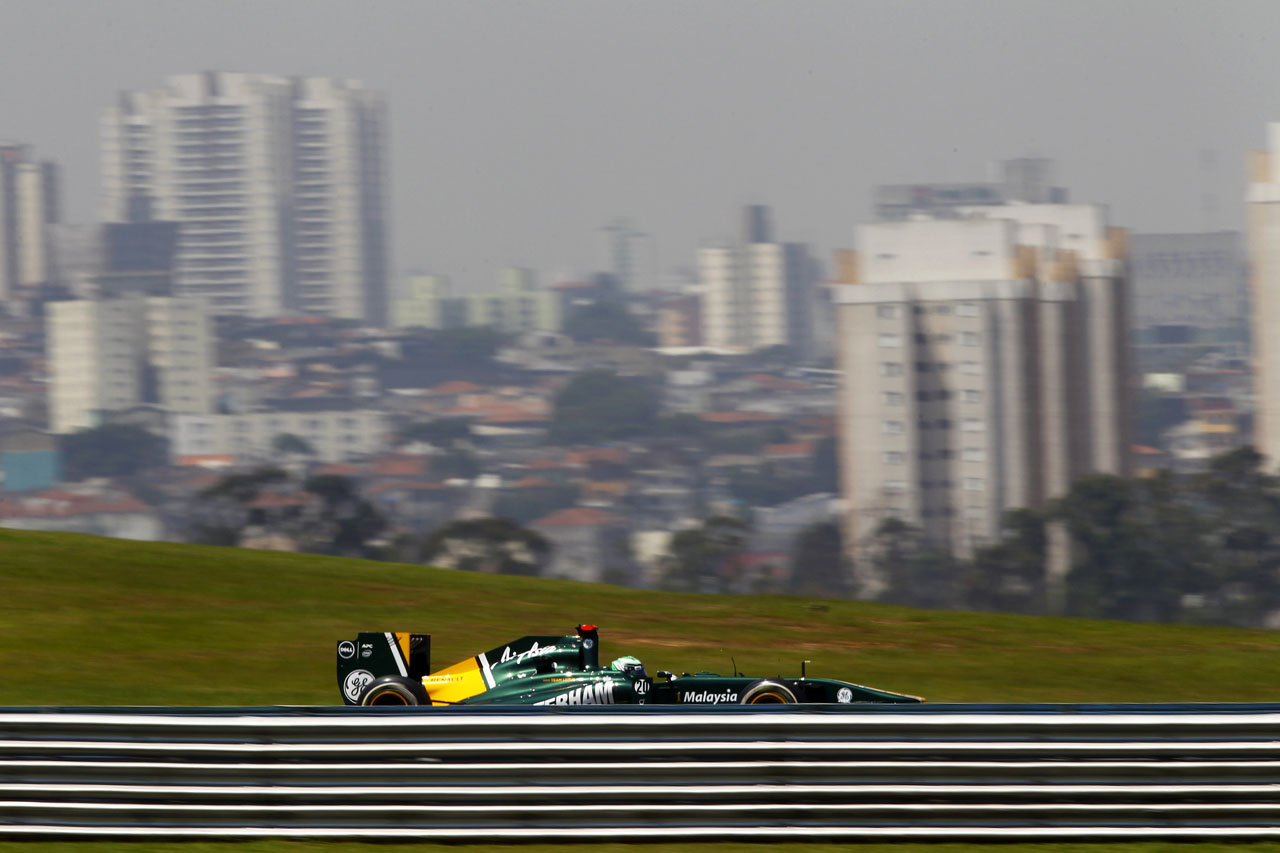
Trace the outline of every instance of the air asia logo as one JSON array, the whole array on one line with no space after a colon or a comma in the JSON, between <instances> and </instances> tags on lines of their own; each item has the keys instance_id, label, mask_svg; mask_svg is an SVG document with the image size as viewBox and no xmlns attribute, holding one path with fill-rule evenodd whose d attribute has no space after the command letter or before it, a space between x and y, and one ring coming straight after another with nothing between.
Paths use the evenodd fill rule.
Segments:
<instances>
[{"instance_id":1,"label":"air asia logo","mask_svg":"<svg viewBox=\"0 0 1280 853\"><path fill-rule=\"evenodd\" d=\"M614 704L614 683L607 681L603 681L590 684L571 690L552 698L533 703L537 705L581 705Z\"/></svg>"},{"instance_id":2,"label":"air asia logo","mask_svg":"<svg viewBox=\"0 0 1280 853\"><path fill-rule=\"evenodd\" d=\"M837 702L842 703L851 703L853 695L851 689L847 687L841 687L837 694Z\"/></svg>"},{"instance_id":3,"label":"air asia logo","mask_svg":"<svg viewBox=\"0 0 1280 853\"><path fill-rule=\"evenodd\" d=\"M344 641L339 644L337 651L340 657L345 660L348 660L354 657L355 653L355 647L353 643L349 641Z\"/></svg>"},{"instance_id":4,"label":"air asia logo","mask_svg":"<svg viewBox=\"0 0 1280 853\"><path fill-rule=\"evenodd\" d=\"M355 703L366 686L374 680L373 673L362 669L353 671L346 676L343 685L343 692L350 702Z\"/></svg>"},{"instance_id":5,"label":"air asia logo","mask_svg":"<svg viewBox=\"0 0 1280 853\"><path fill-rule=\"evenodd\" d=\"M680 695L682 703L701 703L716 704L737 702L739 698L737 692L725 691L720 693L704 692L687 692Z\"/></svg>"},{"instance_id":6,"label":"air asia logo","mask_svg":"<svg viewBox=\"0 0 1280 853\"><path fill-rule=\"evenodd\" d=\"M527 650L514 656L509 646L505 648L500 659L500 663L505 663L509 661L514 661L518 664L525 660L536 656L555 651L556 647L554 646L539 647L535 640L531 647Z\"/></svg>"}]
</instances>

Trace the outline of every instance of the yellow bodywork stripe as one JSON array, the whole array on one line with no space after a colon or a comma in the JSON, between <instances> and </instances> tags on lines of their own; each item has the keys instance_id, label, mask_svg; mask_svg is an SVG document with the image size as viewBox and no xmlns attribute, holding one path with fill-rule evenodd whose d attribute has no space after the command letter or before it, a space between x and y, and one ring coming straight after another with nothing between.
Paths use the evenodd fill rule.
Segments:
<instances>
[{"instance_id":1,"label":"yellow bodywork stripe","mask_svg":"<svg viewBox=\"0 0 1280 853\"><path fill-rule=\"evenodd\" d=\"M411 633L396 632L395 636L402 653L407 666L410 659L410 641Z\"/></svg>"},{"instance_id":2,"label":"yellow bodywork stripe","mask_svg":"<svg viewBox=\"0 0 1280 853\"><path fill-rule=\"evenodd\" d=\"M433 703L452 704L480 694L488 690L477 658L473 657L423 677L422 683Z\"/></svg>"}]
</instances>

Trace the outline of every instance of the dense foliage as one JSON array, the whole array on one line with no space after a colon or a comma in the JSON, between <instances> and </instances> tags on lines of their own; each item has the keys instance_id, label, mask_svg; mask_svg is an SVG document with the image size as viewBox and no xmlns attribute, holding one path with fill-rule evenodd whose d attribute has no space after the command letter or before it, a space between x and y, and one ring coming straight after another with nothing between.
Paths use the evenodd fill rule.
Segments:
<instances>
[{"instance_id":1,"label":"dense foliage","mask_svg":"<svg viewBox=\"0 0 1280 853\"><path fill-rule=\"evenodd\" d=\"M898 521L885 521L870 542L873 567L889 582L885 600L909 605L1051 613L1148 622L1191 622L1260 626L1273 624L1280 611L1280 478L1263 470L1264 458L1251 448L1240 448L1215 458L1203 473L1180 475L1164 471L1153 477L1131 479L1096 473L1076 481L1068 493L1041 512L1020 509L1006 516L1000 541L978 550L971 561L957 561L926 542L918 529ZM1045 578L1050 539L1056 530L1067 553L1066 573L1057 590Z\"/></svg>"},{"instance_id":2,"label":"dense foliage","mask_svg":"<svg viewBox=\"0 0 1280 853\"><path fill-rule=\"evenodd\" d=\"M91 477L125 477L168 464L169 444L167 440L138 426L125 424L108 424L68 435L62 439L65 478L70 481L78 481Z\"/></svg>"},{"instance_id":3,"label":"dense foliage","mask_svg":"<svg viewBox=\"0 0 1280 853\"><path fill-rule=\"evenodd\" d=\"M642 381L623 377L611 371L593 370L577 374L555 397L550 437L553 442L564 444L588 444L650 434L659 416L659 399L655 391Z\"/></svg>"}]
</instances>

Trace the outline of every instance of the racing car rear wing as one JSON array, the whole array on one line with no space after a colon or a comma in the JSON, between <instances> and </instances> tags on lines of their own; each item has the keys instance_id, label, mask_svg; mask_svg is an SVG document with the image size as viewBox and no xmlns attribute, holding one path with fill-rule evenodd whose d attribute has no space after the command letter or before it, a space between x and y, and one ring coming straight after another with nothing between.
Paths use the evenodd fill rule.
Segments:
<instances>
[{"instance_id":1,"label":"racing car rear wing","mask_svg":"<svg viewBox=\"0 0 1280 853\"><path fill-rule=\"evenodd\" d=\"M430 672L430 635L392 632L360 632L355 641L344 640L337 644L337 680L347 704L355 704L360 688L375 678L387 675L398 675L417 681Z\"/></svg>"}]
</instances>

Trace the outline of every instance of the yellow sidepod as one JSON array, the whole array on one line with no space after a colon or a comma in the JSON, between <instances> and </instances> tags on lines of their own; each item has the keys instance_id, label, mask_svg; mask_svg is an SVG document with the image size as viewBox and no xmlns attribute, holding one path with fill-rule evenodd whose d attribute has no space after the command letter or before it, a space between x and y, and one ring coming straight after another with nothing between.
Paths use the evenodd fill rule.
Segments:
<instances>
[{"instance_id":1,"label":"yellow sidepod","mask_svg":"<svg viewBox=\"0 0 1280 853\"><path fill-rule=\"evenodd\" d=\"M492 683L486 679L485 669L479 657L473 657L431 674L422 677L422 683L432 704L453 704L480 694L487 691Z\"/></svg>"}]
</instances>

